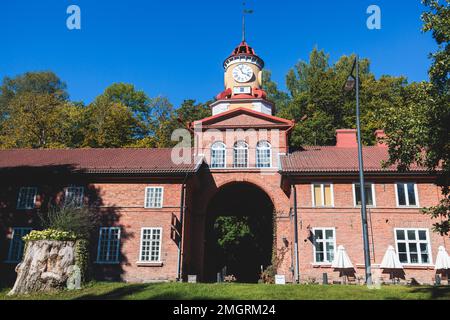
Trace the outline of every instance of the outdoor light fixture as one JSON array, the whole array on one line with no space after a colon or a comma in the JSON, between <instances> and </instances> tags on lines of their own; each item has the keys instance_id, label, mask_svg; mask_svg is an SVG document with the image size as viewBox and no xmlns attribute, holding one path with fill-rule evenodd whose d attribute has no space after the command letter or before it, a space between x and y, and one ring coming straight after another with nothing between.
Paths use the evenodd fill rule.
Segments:
<instances>
[{"instance_id":1,"label":"outdoor light fixture","mask_svg":"<svg viewBox=\"0 0 450 320\"><path fill-rule=\"evenodd\" d=\"M368 224L366 208L366 201L365 190L363 157L361 140L360 119L359 83L359 56L356 55L351 71L344 86L344 90L348 92L355 89L356 94L356 122L357 132L358 154L360 184L361 204L361 216L363 240L364 251L365 271L366 284L371 286L372 282L371 266L368 230ZM352 76L355 71L356 77Z\"/></svg>"},{"instance_id":2,"label":"outdoor light fixture","mask_svg":"<svg viewBox=\"0 0 450 320\"><path fill-rule=\"evenodd\" d=\"M353 90L355 87L356 80L354 76L350 74L344 86L344 90L348 92Z\"/></svg>"}]
</instances>

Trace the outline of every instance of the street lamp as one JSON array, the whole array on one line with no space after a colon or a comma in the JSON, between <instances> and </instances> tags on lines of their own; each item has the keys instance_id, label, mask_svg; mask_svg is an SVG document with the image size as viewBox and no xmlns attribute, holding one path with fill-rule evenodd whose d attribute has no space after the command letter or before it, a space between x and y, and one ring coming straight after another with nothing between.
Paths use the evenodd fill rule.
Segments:
<instances>
[{"instance_id":1,"label":"street lamp","mask_svg":"<svg viewBox=\"0 0 450 320\"><path fill-rule=\"evenodd\" d=\"M355 84L356 80L354 76L350 74L346 81L344 86L344 90L348 92L353 90L355 88ZM353 69L352 72L353 74Z\"/></svg>"},{"instance_id":2,"label":"street lamp","mask_svg":"<svg viewBox=\"0 0 450 320\"><path fill-rule=\"evenodd\" d=\"M356 116L357 132L358 154L361 201L361 213L362 227L364 251L366 285L371 285L372 281L371 267L369 246L368 227L366 207L365 185L364 178L364 170L362 148L361 140L360 121L359 89L359 57L356 55L351 72L344 85L344 90L348 92L354 89L356 90ZM356 77L352 75L355 70Z\"/></svg>"}]
</instances>

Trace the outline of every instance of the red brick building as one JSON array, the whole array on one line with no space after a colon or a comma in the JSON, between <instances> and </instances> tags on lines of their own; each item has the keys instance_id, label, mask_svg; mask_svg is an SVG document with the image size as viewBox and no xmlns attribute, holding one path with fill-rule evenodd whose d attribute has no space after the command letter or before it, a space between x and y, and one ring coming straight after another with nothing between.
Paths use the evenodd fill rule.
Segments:
<instances>
[{"instance_id":1,"label":"red brick building","mask_svg":"<svg viewBox=\"0 0 450 320\"><path fill-rule=\"evenodd\" d=\"M286 276L287 281L320 282L325 272L330 280L340 280L340 272L331 266L338 246L343 245L353 265L350 278L364 278L364 258L361 225L356 130L338 130L336 146L306 146L294 152L288 149L289 134L294 125L293 121L274 117L274 106L261 88L261 72L265 62L243 41L225 61L225 89L211 106L213 115L190 124L189 129L194 137L194 148L156 149L0 150L0 269L2 280L14 279L14 267L20 261L23 250L22 236L38 225L38 212L53 204L66 202L95 209L101 218L101 224L92 243L92 255L95 277L99 279L119 279L132 282L186 279L188 275L197 275L200 281L212 281L224 265L212 242L215 219L221 216L247 216L259 227L258 254L243 246L240 256L243 260L232 269L240 280L257 279L260 268L275 263L278 273ZM398 173L395 168L382 168L381 163L388 158L387 148L380 141L378 145L364 148L364 157L369 223L370 254L375 280L388 281L392 273L378 267L389 245L393 246L404 269L397 275L406 280L432 284L436 273L433 263L440 245L450 250L449 239L432 232L432 219L420 213L421 208L437 204L441 196L434 179L424 168L415 166L407 173ZM178 224L182 234L180 244L171 226ZM297 250L295 244L295 234L298 240Z\"/></svg>"}]
</instances>

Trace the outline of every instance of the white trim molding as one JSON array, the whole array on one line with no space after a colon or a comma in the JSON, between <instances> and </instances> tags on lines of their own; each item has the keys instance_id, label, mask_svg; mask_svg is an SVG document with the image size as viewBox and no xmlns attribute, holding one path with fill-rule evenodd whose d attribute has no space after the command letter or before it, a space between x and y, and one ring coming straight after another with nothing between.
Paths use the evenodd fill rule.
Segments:
<instances>
[{"instance_id":1,"label":"white trim molding","mask_svg":"<svg viewBox=\"0 0 450 320\"><path fill-rule=\"evenodd\" d=\"M369 207L375 208L376 206L376 194L375 183L369 182L365 182L365 186L370 185L371 189L372 199L373 203L374 204L370 205L366 203L366 206ZM353 182L352 184L353 200L353 206L358 208L362 206L360 205L358 205L356 199L356 187L357 183L358 185L361 183L357 182Z\"/></svg>"},{"instance_id":2,"label":"white trim molding","mask_svg":"<svg viewBox=\"0 0 450 320\"><path fill-rule=\"evenodd\" d=\"M164 187L162 186L148 186L146 187L145 188L144 207L144 208L149 209L158 209L163 208L164 198ZM160 192L160 199L155 199L155 201L157 205L153 205L148 203L148 194L150 189L154 189L155 190L154 194L155 196L157 195L156 190L158 189L162 190Z\"/></svg>"},{"instance_id":3,"label":"white trim molding","mask_svg":"<svg viewBox=\"0 0 450 320\"><path fill-rule=\"evenodd\" d=\"M143 265L148 264L148 265L155 264L160 264L162 265L161 257L163 234L163 228L161 227L142 227L141 229L140 242L139 255L138 259L137 264ZM150 237L152 237L150 240L146 239L144 240L149 242L151 243L146 245L150 247L147 255L149 258L149 260L143 260L142 257L143 252L144 232L145 230L150 230ZM156 260L151 260L152 254L152 246L154 241L157 241L153 239L153 235L154 231L159 231L158 248L158 259Z\"/></svg>"},{"instance_id":4,"label":"white trim molding","mask_svg":"<svg viewBox=\"0 0 450 320\"><path fill-rule=\"evenodd\" d=\"M311 186L311 187L312 207L317 208L332 208L335 206L334 201L334 188L333 183L329 182L313 182L312 181ZM317 205L315 202L315 193L314 186L316 185L321 185L321 195L322 205ZM331 206L329 206L325 205L325 190L324 186L326 185L330 185L331 199Z\"/></svg>"},{"instance_id":5,"label":"white trim molding","mask_svg":"<svg viewBox=\"0 0 450 320\"><path fill-rule=\"evenodd\" d=\"M419 208L420 206L418 190L417 183L415 182L395 182L394 186L395 192L396 206L400 208ZM414 186L414 193L416 204L414 205L409 205L410 201L408 191L408 184L413 184ZM406 204L404 205L400 205L399 203L398 184L402 184L404 189L404 193Z\"/></svg>"}]
</instances>

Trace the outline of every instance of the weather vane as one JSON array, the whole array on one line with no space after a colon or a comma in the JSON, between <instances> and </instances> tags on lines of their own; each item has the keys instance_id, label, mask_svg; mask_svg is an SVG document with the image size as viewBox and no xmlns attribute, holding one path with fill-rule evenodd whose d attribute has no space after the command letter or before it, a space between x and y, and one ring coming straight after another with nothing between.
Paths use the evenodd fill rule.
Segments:
<instances>
[{"instance_id":1,"label":"weather vane","mask_svg":"<svg viewBox=\"0 0 450 320\"><path fill-rule=\"evenodd\" d=\"M245 42L245 15L248 14L252 14L253 12L253 10L249 9L246 8L246 3L245 1L241 4L243 5L242 18L242 41Z\"/></svg>"}]
</instances>

